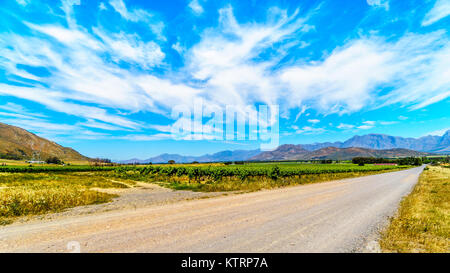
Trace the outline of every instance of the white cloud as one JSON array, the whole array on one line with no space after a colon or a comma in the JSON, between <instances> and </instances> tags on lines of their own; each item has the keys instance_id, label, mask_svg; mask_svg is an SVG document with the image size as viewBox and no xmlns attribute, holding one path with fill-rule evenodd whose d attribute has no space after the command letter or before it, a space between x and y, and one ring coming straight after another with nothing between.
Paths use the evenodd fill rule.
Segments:
<instances>
[{"instance_id":1,"label":"white cloud","mask_svg":"<svg viewBox=\"0 0 450 273\"><path fill-rule=\"evenodd\" d=\"M302 128L295 131L296 134L318 134L322 133L326 131L324 128L318 128L307 126L302 127Z\"/></svg>"},{"instance_id":2,"label":"white cloud","mask_svg":"<svg viewBox=\"0 0 450 273\"><path fill-rule=\"evenodd\" d=\"M422 26L427 26L432 24L450 15L450 1L448 0L437 0L435 4L431 10L426 14L422 22Z\"/></svg>"},{"instance_id":3,"label":"white cloud","mask_svg":"<svg viewBox=\"0 0 450 273\"><path fill-rule=\"evenodd\" d=\"M28 5L30 0L16 0L17 3L23 6L24 6Z\"/></svg>"},{"instance_id":4,"label":"white cloud","mask_svg":"<svg viewBox=\"0 0 450 273\"><path fill-rule=\"evenodd\" d=\"M0 105L0 109L15 113L20 114L24 116L33 117L44 117L46 116L40 113L31 112L31 111L21 105L20 105L10 102L7 103L3 105Z\"/></svg>"},{"instance_id":5,"label":"white cloud","mask_svg":"<svg viewBox=\"0 0 450 273\"><path fill-rule=\"evenodd\" d=\"M101 38L107 47L108 45L113 53L113 58L117 61L122 61L135 63L146 69L159 65L161 65L165 55L162 51L159 45L152 41L147 42L143 42L136 34L132 35L123 33L108 35L98 29L94 29L94 32L101 37Z\"/></svg>"},{"instance_id":6,"label":"white cloud","mask_svg":"<svg viewBox=\"0 0 450 273\"><path fill-rule=\"evenodd\" d=\"M335 128L347 130L352 129L360 129L365 130L369 129L374 128L376 124L385 125L390 125L398 123L398 121L373 121L367 120L369 121L364 121L359 125L354 125L341 123Z\"/></svg>"},{"instance_id":7,"label":"white cloud","mask_svg":"<svg viewBox=\"0 0 450 273\"><path fill-rule=\"evenodd\" d=\"M339 129L351 129L355 127L354 125L341 123L336 127Z\"/></svg>"},{"instance_id":8,"label":"white cloud","mask_svg":"<svg viewBox=\"0 0 450 273\"><path fill-rule=\"evenodd\" d=\"M151 141L160 140L171 139L173 138L171 134L167 134L161 133L159 134L150 135L146 135L132 134L123 136L115 137L118 139L128 140L137 141Z\"/></svg>"},{"instance_id":9,"label":"white cloud","mask_svg":"<svg viewBox=\"0 0 450 273\"><path fill-rule=\"evenodd\" d=\"M159 39L164 40L166 39L161 35L165 26L163 22L156 19L155 15L143 9L139 9L137 8L129 10L126 6L123 0L112 0L108 3L113 7L113 9L117 12L125 19L132 22L142 22L147 23L154 34L156 34Z\"/></svg>"},{"instance_id":10,"label":"white cloud","mask_svg":"<svg viewBox=\"0 0 450 273\"><path fill-rule=\"evenodd\" d=\"M192 10L194 14L199 15L203 13L204 11L202 6L200 5L198 0L192 0L188 5L188 7Z\"/></svg>"},{"instance_id":11,"label":"white cloud","mask_svg":"<svg viewBox=\"0 0 450 273\"><path fill-rule=\"evenodd\" d=\"M308 122L311 123L316 124L314 123L318 123L321 121L317 119L309 119Z\"/></svg>"},{"instance_id":12,"label":"white cloud","mask_svg":"<svg viewBox=\"0 0 450 273\"><path fill-rule=\"evenodd\" d=\"M73 6L76 5L80 5L80 0L61 0L61 4L62 4L61 8L65 13L67 23L70 28L74 28L76 25L75 19L73 17Z\"/></svg>"},{"instance_id":13,"label":"white cloud","mask_svg":"<svg viewBox=\"0 0 450 273\"><path fill-rule=\"evenodd\" d=\"M443 136L449 129L450 131L450 127L448 128L446 128L430 132L424 135L425 136L431 135L434 136Z\"/></svg>"},{"instance_id":14,"label":"white cloud","mask_svg":"<svg viewBox=\"0 0 450 273\"><path fill-rule=\"evenodd\" d=\"M88 119L89 120L85 122L81 122L77 123L77 125L85 127L87 127L105 130L114 131L123 131L128 129L122 127L116 126L110 124L94 121L96 120Z\"/></svg>"},{"instance_id":15,"label":"white cloud","mask_svg":"<svg viewBox=\"0 0 450 273\"><path fill-rule=\"evenodd\" d=\"M332 112L353 112L361 109L371 99L370 92L378 82L386 81L392 72L388 69L381 69L388 61L391 56L388 52L382 52L373 41L360 40L353 42L341 49L336 49L330 56L320 63L315 63L308 65L287 68L281 73L281 78L290 88L292 95L290 100L292 104L299 101L309 101L309 105L314 104L318 108Z\"/></svg>"},{"instance_id":16,"label":"white cloud","mask_svg":"<svg viewBox=\"0 0 450 273\"><path fill-rule=\"evenodd\" d=\"M321 62L315 62L308 64L286 68L281 74L281 78L289 87L288 102L293 107L302 102L328 113L350 113L360 110L370 104L382 106L395 103L401 103L417 109L444 99L450 95L448 92L450 84L450 63L446 60L450 59L450 47L448 41L441 31L428 34L422 35L408 34L397 41L388 43L378 38L365 38L352 41L341 48L337 48L326 58ZM379 97L377 93L381 90L378 86L391 87L392 91L383 96Z\"/></svg>"},{"instance_id":17,"label":"white cloud","mask_svg":"<svg viewBox=\"0 0 450 273\"><path fill-rule=\"evenodd\" d=\"M297 121L303 113L306 113L304 112L308 109L307 106L303 105L302 105L300 110L297 114L295 118L294 123L298 122Z\"/></svg>"},{"instance_id":18,"label":"white cloud","mask_svg":"<svg viewBox=\"0 0 450 273\"><path fill-rule=\"evenodd\" d=\"M374 125L375 123L375 121L365 121L361 123L364 123L362 124L369 125Z\"/></svg>"},{"instance_id":19,"label":"white cloud","mask_svg":"<svg viewBox=\"0 0 450 273\"><path fill-rule=\"evenodd\" d=\"M105 2L101 2L99 5L99 9L102 10L107 10L107 8L105 4L103 3Z\"/></svg>"},{"instance_id":20,"label":"white cloud","mask_svg":"<svg viewBox=\"0 0 450 273\"><path fill-rule=\"evenodd\" d=\"M21 119L2 119L3 122L29 130L55 134L56 133L60 134L64 132L65 133L73 132L78 130L80 128L72 125L56 123L52 123L44 120L36 119Z\"/></svg>"},{"instance_id":21,"label":"white cloud","mask_svg":"<svg viewBox=\"0 0 450 273\"><path fill-rule=\"evenodd\" d=\"M389 0L367 0L367 4L371 6L380 7L384 8L385 10L389 10Z\"/></svg>"},{"instance_id":22,"label":"white cloud","mask_svg":"<svg viewBox=\"0 0 450 273\"><path fill-rule=\"evenodd\" d=\"M389 125L396 124L399 122L397 121L380 121L379 124L384 125Z\"/></svg>"},{"instance_id":23,"label":"white cloud","mask_svg":"<svg viewBox=\"0 0 450 273\"><path fill-rule=\"evenodd\" d=\"M176 41L178 42L174 44L173 43L171 47L180 54L180 55L184 53L186 49L183 47L181 45L179 41Z\"/></svg>"},{"instance_id":24,"label":"white cloud","mask_svg":"<svg viewBox=\"0 0 450 273\"><path fill-rule=\"evenodd\" d=\"M63 94L56 92L43 89L8 85L4 84L0 84L0 95L5 95L18 97L24 99L33 101L44 105L48 108L55 111L89 119L94 119L128 128L133 128L135 129L141 126L137 123L122 117L108 114L106 110L101 108L76 104L63 101Z\"/></svg>"},{"instance_id":25,"label":"white cloud","mask_svg":"<svg viewBox=\"0 0 450 273\"><path fill-rule=\"evenodd\" d=\"M359 126L356 128L365 130L373 128L375 126L369 125L363 125Z\"/></svg>"},{"instance_id":26,"label":"white cloud","mask_svg":"<svg viewBox=\"0 0 450 273\"><path fill-rule=\"evenodd\" d=\"M148 20L146 19L151 16L147 11L139 9L135 9L129 12L123 0L111 0L109 3L114 9L117 12L124 18L127 20L135 22Z\"/></svg>"},{"instance_id":27,"label":"white cloud","mask_svg":"<svg viewBox=\"0 0 450 273\"><path fill-rule=\"evenodd\" d=\"M231 7L219 10L219 29L206 30L202 35L201 41L190 49L187 54L188 69L192 72L192 77L197 80L206 81L204 88L215 91L207 94L209 98L221 104L243 105L250 104L257 100L269 104L276 104L280 94L276 90L279 86L276 79L269 70L276 60L261 61L257 62L253 61L256 56L275 43L285 40L296 31L301 31L304 19L298 18L296 13L289 16L283 11L277 10L271 10L272 16L278 16L279 20L266 24L256 24L240 25L234 16ZM224 92L228 96L223 96Z\"/></svg>"}]
</instances>

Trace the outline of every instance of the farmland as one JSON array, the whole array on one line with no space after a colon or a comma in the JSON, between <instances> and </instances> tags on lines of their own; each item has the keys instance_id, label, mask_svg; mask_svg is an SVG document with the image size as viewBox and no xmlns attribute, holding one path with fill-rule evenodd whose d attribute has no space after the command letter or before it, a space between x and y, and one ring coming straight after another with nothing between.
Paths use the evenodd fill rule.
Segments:
<instances>
[{"instance_id":1,"label":"farmland","mask_svg":"<svg viewBox=\"0 0 450 273\"><path fill-rule=\"evenodd\" d=\"M152 183L175 190L188 190L204 192L212 192L235 191L244 192L347 178L393 171L410 167L408 166L394 166L372 165L359 166L354 164L310 164L288 163L253 163L240 165L208 164L162 165L132 166L103 166L73 165L69 166L17 165L0 166L0 224L7 224L13 222L17 217L62 211L70 207L102 203L111 201L116 195L99 191L98 188L124 188L133 187L136 182Z\"/></svg>"},{"instance_id":2,"label":"farmland","mask_svg":"<svg viewBox=\"0 0 450 273\"><path fill-rule=\"evenodd\" d=\"M128 178L157 183L166 187L177 189L185 189L197 191L249 191L318 182L367 175L404 168L408 168L405 166L381 166L371 165L359 166L352 164L309 164L287 163L280 164L268 163L252 163L244 165L212 166L207 165L199 166L152 166L132 168L117 168L113 173L114 176L122 178Z\"/></svg>"}]
</instances>

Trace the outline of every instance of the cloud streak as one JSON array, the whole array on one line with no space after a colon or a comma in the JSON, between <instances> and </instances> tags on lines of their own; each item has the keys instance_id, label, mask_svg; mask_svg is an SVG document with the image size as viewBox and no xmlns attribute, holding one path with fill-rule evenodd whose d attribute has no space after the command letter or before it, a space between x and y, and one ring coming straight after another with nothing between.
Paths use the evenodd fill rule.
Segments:
<instances>
[{"instance_id":1,"label":"cloud streak","mask_svg":"<svg viewBox=\"0 0 450 273\"><path fill-rule=\"evenodd\" d=\"M435 4L431 10L426 14L422 22L422 26L428 26L450 15L450 1L446 0L437 0Z\"/></svg>"}]
</instances>

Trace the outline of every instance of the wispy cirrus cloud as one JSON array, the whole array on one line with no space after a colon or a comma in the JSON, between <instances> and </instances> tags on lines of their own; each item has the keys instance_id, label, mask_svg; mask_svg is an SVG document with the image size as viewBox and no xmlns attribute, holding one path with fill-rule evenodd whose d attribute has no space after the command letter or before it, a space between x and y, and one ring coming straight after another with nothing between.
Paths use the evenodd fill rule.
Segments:
<instances>
[{"instance_id":1,"label":"wispy cirrus cloud","mask_svg":"<svg viewBox=\"0 0 450 273\"><path fill-rule=\"evenodd\" d=\"M425 16L422 22L422 26L428 26L450 15L450 1L446 0L437 0L432 8Z\"/></svg>"},{"instance_id":2,"label":"wispy cirrus cloud","mask_svg":"<svg viewBox=\"0 0 450 273\"><path fill-rule=\"evenodd\" d=\"M18 97L24 99L40 103L50 109L55 111L89 119L94 119L128 128L134 128L136 129L140 127L139 123L127 119L116 115L108 114L106 110L102 108L66 102L62 99L66 96L58 92L49 92L48 90L28 87L15 86L0 84L0 94Z\"/></svg>"},{"instance_id":3,"label":"wispy cirrus cloud","mask_svg":"<svg viewBox=\"0 0 450 273\"><path fill-rule=\"evenodd\" d=\"M398 121L378 121L366 120L368 121L364 121L359 124L349 124L341 123L335 128L346 130L355 129L368 130L373 128L377 125L384 125L382 126L390 125L398 123Z\"/></svg>"},{"instance_id":4,"label":"wispy cirrus cloud","mask_svg":"<svg viewBox=\"0 0 450 273\"><path fill-rule=\"evenodd\" d=\"M281 75L282 80L290 86L291 95L290 99L292 103L305 102L327 112L355 112L368 105L387 105L395 103L410 104L412 108L417 109L446 98L450 95L443 91L449 86L450 80L448 73L450 65L447 61L450 48L445 37L441 31L424 35L409 34L394 42L386 42L378 37L357 39L336 50L321 62L302 66L286 68ZM390 86L393 90L386 95L378 96L377 91L379 86Z\"/></svg>"},{"instance_id":5,"label":"wispy cirrus cloud","mask_svg":"<svg viewBox=\"0 0 450 273\"><path fill-rule=\"evenodd\" d=\"M7 104L1 105L0 104L0 109L3 110L17 114L24 115L22 116L37 117L46 117L44 114L33 112L26 108L21 105L15 103L9 102L5 103Z\"/></svg>"},{"instance_id":6,"label":"wispy cirrus cloud","mask_svg":"<svg viewBox=\"0 0 450 273\"><path fill-rule=\"evenodd\" d=\"M152 32L157 35L158 39L165 40L165 37L163 35L164 27L165 27L164 23L156 18L156 15L146 10L138 8L128 9L123 0L112 0L108 2L113 8L117 12L125 19L129 21L137 23L138 22L142 22L148 24Z\"/></svg>"}]
</instances>

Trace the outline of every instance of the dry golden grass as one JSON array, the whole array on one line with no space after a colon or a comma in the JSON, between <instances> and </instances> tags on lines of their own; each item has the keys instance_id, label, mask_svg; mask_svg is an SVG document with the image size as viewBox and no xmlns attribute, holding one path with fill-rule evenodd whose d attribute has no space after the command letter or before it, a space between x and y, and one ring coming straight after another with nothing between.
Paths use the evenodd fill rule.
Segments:
<instances>
[{"instance_id":1,"label":"dry golden grass","mask_svg":"<svg viewBox=\"0 0 450 273\"><path fill-rule=\"evenodd\" d=\"M29 165L29 163L26 163L25 160L16 160L4 159L0 159L0 164L13 165L18 165L20 166L25 165Z\"/></svg>"},{"instance_id":2,"label":"dry golden grass","mask_svg":"<svg viewBox=\"0 0 450 273\"><path fill-rule=\"evenodd\" d=\"M441 252L450 253L450 168L438 166L430 166L425 169L411 194L402 201L397 216L392 220L390 225L382 235L380 244L384 252L425 252L432 253Z\"/></svg>"},{"instance_id":3,"label":"dry golden grass","mask_svg":"<svg viewBox=\"0 0 450 273\"><path fill-rule=\"evenodd\" d=\"M124 188L134 183L129 181L125 183L112 181L96 173L77 173L63 174L41 173L36 174L18 173L2 173L0 176L0 224L8 224L14 221L17 217L31 215L35 215L50 212L57 212L71 207L108 202L116 195L91 190L91 188Z\"/></svg>"}]
</instances>

